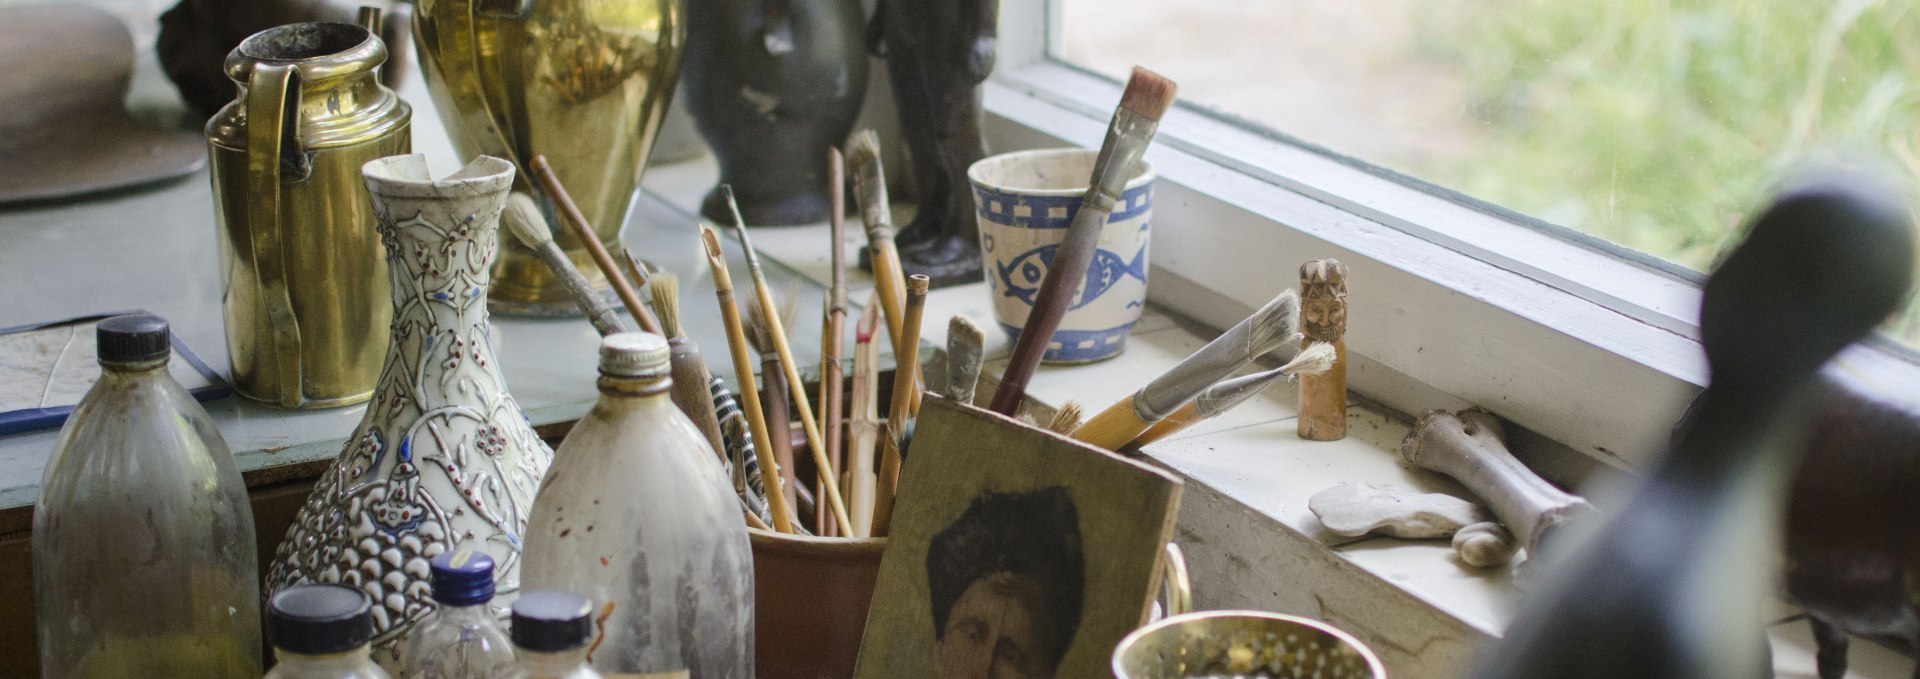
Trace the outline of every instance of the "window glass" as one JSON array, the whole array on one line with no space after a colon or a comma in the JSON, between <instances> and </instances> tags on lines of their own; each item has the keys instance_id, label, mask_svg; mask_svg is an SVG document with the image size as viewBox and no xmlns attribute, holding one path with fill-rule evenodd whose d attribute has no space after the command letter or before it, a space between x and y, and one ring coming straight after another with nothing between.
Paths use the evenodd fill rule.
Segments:
<instances>
[{"instance_id":1,"label":"window glass","mask_svg":"<svg viewBox=\"0 0 1920 679\"><path fill-rule=\"evenodd\" d=\"M1063 43L1050 48L1071 63L1120 79L1137 63L1177 80L1184 100L1395 171L1698 270L1708 269L1751 207L1780 173L1811 154L1838 152L1874 157L1914 185L1920 155L1920 0L1613 0L1597 1L1541 0L1051 0L1061 5ZM1894 333L1911 343L1920 335L1920 313L1910 311L1894 321Z\"/></svg>"}]
</instances>

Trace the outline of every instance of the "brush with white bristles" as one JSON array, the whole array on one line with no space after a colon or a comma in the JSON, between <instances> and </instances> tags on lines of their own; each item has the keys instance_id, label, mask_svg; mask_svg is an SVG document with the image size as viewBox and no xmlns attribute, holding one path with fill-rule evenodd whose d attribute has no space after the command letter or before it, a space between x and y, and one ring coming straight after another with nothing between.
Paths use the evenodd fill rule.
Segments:
<instances>
[{"instance_id":1,"label":"brush with white bristles","mask_svg":"<svg viewBox=\"0 0 1920 679\"><path fill-rule=\"evenodd\" d=\"M1204 391L1195 399L1134 438L1129 447L1136 448L1164 438L1205 420L1217 417L1255 396L1271 384L1300 376L1322 374L1331 369L1336 358L1335 348L1331 343L1316 342L1309 345L1288 362L1280 367L1218 382ZM1296 333L1289 343L1299 340L1301 336Z\"/></svg>"},{"instance_id":2,"label":"brush with white bristles","mask_svg":"<svg viewBox=\"0 0 1920 679\"><path fill-rule=\"evenodd\" d=\"M698 344L685 335L679 319L678 282L675 273L661 271L650 276L647 288L654 311L670 346L670 365L672 373L671 400L697 427L723 462L731 466L725 435L709 385L712 380Z\"/></svg>"},{"instance_id":3,"label":"brush with white bristles","mask_svg":"<svg viewBox=\"0 0 1920 679\"><path fill-rule=\"evenodd\" d=\"M535 253L560 280L563 286L602 336L628 331L611 306L593 289L591 284L554 240L548 223L532 197L524 193L516 192L510 194L501 220L520 243Z\"/></svg>"},{"instance_id":4,"label":"brush with white bristles","mask_svg":"<svg viewBox=\"0 0 1920 679\"><path fill-rule=\"evenodd\" d=\"M1072 433L1073 438L1110 450L1117 450L1200 395L1205 390L1261 356L1296 341L1299 308L1298 297L1292 289L1287 289L1255 313L1234 326L1132 395L1111 405Z\"/></svg>"}]
</instances>

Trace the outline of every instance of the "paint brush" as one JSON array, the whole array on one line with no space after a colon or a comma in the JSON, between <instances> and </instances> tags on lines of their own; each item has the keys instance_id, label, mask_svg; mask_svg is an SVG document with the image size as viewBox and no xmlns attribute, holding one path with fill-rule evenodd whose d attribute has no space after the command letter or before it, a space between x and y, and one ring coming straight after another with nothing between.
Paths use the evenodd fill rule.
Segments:
<instances>
[{"instance_id":1,"label":"paint brush","mask_svg":"<svg viewBox=\"0 0 1920 679\"><path fill-rule=\"evenodd\" d=\"M851 537L870 537L876 489L874 458L882 427L877 404L879 347L874 341L879 318L877 300L870 297L855 328L856 337L849 408L847 465L850 491L849 502L853 522L845 534Z\"/></svg>"},{"instance_id":2,"label":"paint brush","mask_svg":"<svg viewBox=\"0 0 1920 679\"><path fill-rule=\"evenodd\" d=\"M842 365L844 326L847 310L847 297L844 256L845 204L844 164L839 149L829 147L829 166L828 181L831 266L830 285L824 305L820 369L820 386L821 420L819 424L828 453L831 474L836 478L841 477L844 460L844 397L845 383ZM838 535L840 525L837 521L827 525L826 535ZM819 490L824 495L824 482Z\"/></svg>"},{"instance_id":3,"label":"paint brush","mask_svg":"<svg viewBox=\"0 0 1920 679\"><path fill-rule=\"evenodd\" d=\"M1276 368L1220 381L1204 391L1196 398L1134 438L1126 447L1138 448L1188 428L1202 421L1219 416L1255 396L1271 384L1291 378L1321 374L1332 368L1335 360L1335 348L1332 344L1315 342L1309 345L1285 364ZM1288 343L1298 340L1299 335L1295 335Z\"/></svg>"},{"instance_id":4,"label":"paint brush","mask_svg":"<svg viewBox=\"0 0 1920 679\"><path fill-rule=\"evenodd\" d=\"M1121 447L1196 397L1206 389L1262 355L1291 344L1298 328L1298 299L1293 289L1287 289L1266 305L1222 334L1135 393L1111 405L1072 433L1073 438L1110 450Z\"/></svg>"},{"instance_id":5,"label":"paint brush","mask_svg":"<svg viewBox=\"0 0 1920 679\"><path fill-rule=\"evenodd\" d=\"M1176 84L1143 68L1134 68L1098 155L1083 202L1048 265L1048 270L1013 350L1008 366L989 408L1008 417L1014 415L1054 333L1085 280L1102 231L1127 181L1135 175L1138 162L1151 142L1161 116L1174 100Z\"/></svg>"},{"instance_id":6,"label":"paint brush","mask_svg":"<svg viewBox=\"0 0 1920 679\"><path fill-rule=\"evenodd\" d=\"M1081 424L1083 408L1077 401L1069 400L1057 410L1046 425L1046 429L1052 432L1064 435L1069 434Z\"/></svg>"},{"instance_id":7,"label":"paint brush","mask_svg":"<svg viewBox=\"0 0 1920 679\"><path fill-rule=\"evenodd\" d=\"M723 461L729 460L713 397L708 387L711 377L697 343L686 336L680 322L677 276L670 272L660 272L650 278L648 288L653 307L670 346L670 364L672 373L671 400L696 426Z\"/></svg>"},{"instance_id":8,"label":"paint brush","mask_svg":"<svg viewBox=\"0 0 1920 679\"><path fill-rule=\"evenodd\" d=\"M501 220L520 243L535 253L556 276L601 336L627 331L625 325L554 240L549 226L532 197L519 191L510 194Z\"/></svg>"},{"instance_id":9,"label":"paint brush","mask_svg":"<svg viewBox=\"0 0 1920 679\"><path fill-rule=\"evenodd\" d=\"M877 134L870 130L864 130L854 136L847 153L847 164L851 167L856 198L869 244L875 285L896 356L905 350L901 343L905 282L902 265L894 239L895 235Z\"/></svg>"},{"instance_id":10,"label":"paint brush","mask_svg":"<svg viewBox=\"0 0 1920 679\"><path fill-rule=\"evenodd\" d=\"M748 423L753 439L762 442L770 440L759 397L752 384L754 374L747 340L722 250L716 233L700 224L701 237L706 257L714 278L717 296L729 342L730 353L736 377L740 383L741 409ZM767 501L775 530L784 533L795 533L790 511L778 475L763 473ZM767 445L756 446L755 453L761 470L777 469L772 451Z\"/></svg>"},{"instance_id":11,"label":"paint brush","mask_svg":"<svg viewBox=\"0 0 1920 679\"><path fill-rule=\"evenodd\" d=\"M972 405L983 364L985 336L984 331L965 316L955 315L950 320L948 331L947 370L945 396L956 403Z\"/></svg>"},{"instance_id":12,"label":"paint brush","mask_svg":"<svg viewBox=\"0 0 1920 679\"><path fill-rule=\"evenodd\" d=\"M808 446L827 491L826 500L833 512L835 520L843 524L849 521L838 481L832 475L817 419L812 409L781 319L776 314L767 317L768 327L778 360L788 384L793 405L798 411ZM747 227L740 213L731 187L723 184L720 188L733 218L735 232L742 246L757 298L764 307L777 308L754 249L749 239Z\"/></svg>"},{"instance_id":13,"label":"paint brush","mask_svg":"<svg viewBox=\"0 0 1920 679\"><path fill-rule=\"evenodd\" d=\"M771 521L763 475L745 414L720 377L710 377L709 388L721 426L732 473L732 481L745 509L765 521Z\"/></svg>"},{"instance_id":14,"label":"paint brush","mask_svg":"<svg viewBox=\"0 0 1920 679\"><path fill-rule=\"evenodd\" d=\"M661 333L659 324L639 298L631 285L592 230L591 226L564 188L543 155L535 155L528 167L565 217L563 221L571 226L574 234L583 244L602 273L642 329L657 334Z\"/></svg>"},{"instance_id":15,"label":"paint brush","mask_svg":"<svg viewBox=\"0 0 1920 679\"><path fill-rule=\"evenodd\" d=\"M895 380L890 398L890 414L888 420L888 435L883 438L883 448L873 521L873 536L883 536L888 533L898 486L900 467L908 444L907 439L915 415L914 402L910 395L917 387L919 332L930 280L926 275L916 274L908 278L901 339L908 348L905 353L896 354Z\"/></svg>"},{"instance_id":16,"label":"paint brush","mask_svg":"<svg viewBox=\"0 0 1920 679\"><path fill-rule=\"evenodd\" d=\"M775 311L771 311L756 300L749 300L745 324L746 336L761 360L762 390L761 401L765 408L764 415L771 438L759 443L771 447L780 466L779 472L789 505L798 508L797 493L799 488L790 435L791 429L790 407L786 382L783 371L779 367L770 328L770 314L775 313L782 317L791 318L793 310L790 297L783 297Z\"/></svg>"}]
</instances>

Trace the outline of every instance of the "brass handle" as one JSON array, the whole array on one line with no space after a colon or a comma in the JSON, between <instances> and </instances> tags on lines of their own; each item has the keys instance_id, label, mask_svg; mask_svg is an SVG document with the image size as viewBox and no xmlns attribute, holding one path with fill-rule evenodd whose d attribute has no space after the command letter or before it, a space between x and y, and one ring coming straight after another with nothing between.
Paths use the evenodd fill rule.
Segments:
<instances>
[{"instance_id":1,"label":"brass handle","mask_svg":"<svg viewBox=\"0 0 1920 679\"><path fill-rule=\"evenodd\" d=\"M1163 585L1166 601L1166 616L1170 617L1192 612L1192 591L1190 578L1182 550L1174 543L1170 542L1165 545L1166 567L1163 578Z\"/></svg>"},{"instance_id":2,"label":"brass handle","mask_svg":"<svg viewBox=\"0 0 1920 679\"><path fill-rule=\"evenodd\" d=\"M359 6L357 13L356 23L376 37L382 36L383 30L383 17L381 8L371 6Z\"/></svg>"},{"instance_id":3,"label":"brass handle","mask_svg":"<svg viewBox=\"0 0 1920 679\"><path fill-rule=\"evenodd\" d=\"M257 280L269 324L269 331L274 349L268 357L266 370L276 374L279 387L275 402L282 407L297 408L305 402L302 377L300 332L292 305L286 247L281 218L281 187L282 181L303 179L309 168L297 137L300 78L297 70L290 64L258 63L253 67L246 99L248 192L248 231Z\"/></svg>"}]
</instances>

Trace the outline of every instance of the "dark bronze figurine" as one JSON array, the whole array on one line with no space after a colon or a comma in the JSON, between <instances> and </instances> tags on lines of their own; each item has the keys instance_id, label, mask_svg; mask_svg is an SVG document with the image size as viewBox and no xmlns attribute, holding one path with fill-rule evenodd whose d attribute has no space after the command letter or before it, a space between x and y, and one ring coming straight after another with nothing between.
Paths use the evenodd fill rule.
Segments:
<instances>
[{"instance_id":1,"label":"dark bronze figurine","mask_svg":"<svg viewBox=\"0 0 1920 679\"><path fill-rule=\"evenodd\" d=\"M1557 678L1744 679L1771 676L1769 651L1762 628L1765 596L1772 586L1781 505L1813 417L1820 366L1897 309L1913 278L1915 240L1902 193L1877 179L1835 172L1796 183L1779 194L1705 286L1700 326L1711 379L1669 455L1654 465L1643 483L1599 531L1564 555L1547 546L1548 569L1499 644L1486 655L1474 676L1483 679Z\"/></svg>"},{"instance_id":2,"label":"dark bronze figurine","mask_svg":"<svg viewBox=\"0 0 1920 679\"><path fill-rule=\"evenodd\" d=\"M885 57L904 139L909 149L919 212L897 238L906 274L926 274L934 287L981 281L981 261L968 168L987 154L981 131L982 97L979 86L991 72L995 61L998 0L881 0L868 32L871 49Z\"/></svg>"}]
</instances>

